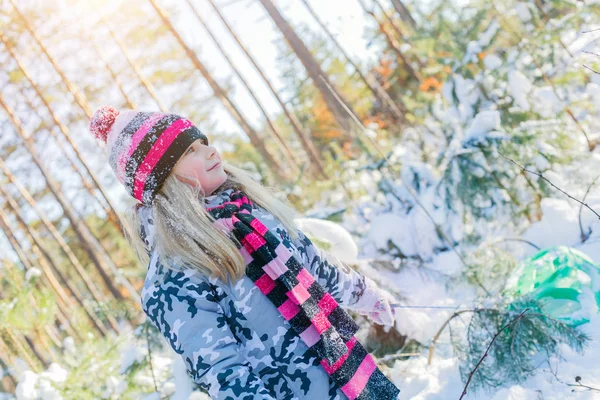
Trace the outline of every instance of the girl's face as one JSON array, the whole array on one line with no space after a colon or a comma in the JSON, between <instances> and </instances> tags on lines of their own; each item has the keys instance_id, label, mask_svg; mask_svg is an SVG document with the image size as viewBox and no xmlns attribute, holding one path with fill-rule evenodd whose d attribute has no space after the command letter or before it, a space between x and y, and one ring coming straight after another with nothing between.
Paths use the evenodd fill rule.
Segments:
<instances>
[{"instance_id":1,"label":"girl's face","mask_svg":"<svg viewBox=\"0 0 600 400\"><path fill-rule=\"evenodd\" d=\"M208 196L226 180L227 176L221 163L221 156L214 146L208 145L208 140L204 138L193 142L179 159L172 171L180 181L190 185L196 188L200 187L204 191L204 196Z\"/></svg>"}]
</instances>

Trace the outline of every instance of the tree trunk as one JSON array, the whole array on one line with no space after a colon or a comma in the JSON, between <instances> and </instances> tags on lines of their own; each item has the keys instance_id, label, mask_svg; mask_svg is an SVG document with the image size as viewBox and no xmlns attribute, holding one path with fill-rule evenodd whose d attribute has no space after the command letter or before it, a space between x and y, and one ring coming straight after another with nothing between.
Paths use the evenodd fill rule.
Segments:
<instances>
[{"instance_id":1,"label":"tree trunk","mask_svg":"<svg viewBox=\"0 0 600 400\"><path fill-rule=\"evenodd\" d=\"M352 59L340 44L335 37L319 17L307 0L301 0L311 15L325 32L330 39L342 54L347 61L347 62L351 64L359 76L359 77L369 89L375 97L397 122L406 122L404 115L405 111L401 110L389 95L381 86L373 76L365 76L357 64ZM402 108L405 110L405 106L401 104Z\"/></svg>"},{"instance_id":2,"label":"tree trunk","mask_svg":"<svg viewBox=\"0 0 600 400\"><path fill-rule=\"evenodd\" d=\"M47 279L49 284L57 295L57 299L60 305L63 310L73 310L75 306L71 299L61 286L52 270L46 260L42 257L41 253L35 244L31 241L31 247L33 252L38 258L40 267L44 273ZM0 224L5 232L11 231L9 224L8 216L1 207L0 210ZM67 326L71 326L70 322L66 318ZM65 319L63 317L60 323L64 323ZM75 331L72 332L76 335Z\"/></svg>"},{"instance_id":3,"label":"tree trunk","mask_svg":"<svg viewBox=\"0 0 600 400\"><path fill-rule=\"evenodd\" d=\"M140 81L142 85L146 90L148 94L152 97L162 112L169 113L167 108L157 94L156 90L151 82L142 75L141 69L130 55L127 45L116 35L109 22L102 15L100 18L101 23L107 28L110 36L117 44L120 50L124 56L128 64L134 72L136 76Z\"/></svg>"},{"instance_id":4,"label":"tree trunk","mask_svg":"<svg viewBox=\"0 0 600 400\"><path fill-rule=\"evenodd\" d=\"M155 0L149 0L149 1L158 14L164 24L173 35L195 67L204 77L212 89L215 95L221 102L230 114L247 135L251 143L262 156L272 173L282 180L286 180L286 176L283 175L281 170L278 166L278 162L275 160L266 147L263 140L247 121L235 104L230 98L224 88L221 87L195 53L185 42L163 10L158 5Z\"/></svg>"},{"instance_id":5,"label":"tree trunk","mask_svg":"<svg viewBox=\"0 0 600 400\"><path fill-rule=\"evenodd\" d=\"M21 194L34 210L40 218L43 224L48 230L59 245L62 251L67 257L82 280L96 302L100 303L105 300L104 296L98 291L95 284L66 241L42 210L38 207L37 203L30 194L15 178L0 156L0 167L13 185L15 185ZM118 325L114 317L109 315L107 319L114 331L118 333L119 331ZM0 191L6 194L7 200L16 204L12 208L18 207L12 196L0 187Z\"/></svg>"},{"instance_id":6,"label":"tree trunk","mask_svg":"<svg viewBox=\"0 0 600 400\"><path fill-rule=\"evenodd\" d=\"M8 224L8 220L4 218L0 214L0 229L3 231L11 246L23 264L26 271L33 267L33 264L22 248L19 242L14 235ZM74 337L79 337L72 328L71 322L65 319L59 309L57 313L57 318L65 327L67 333ZM57 303L60 310L61 304L61 295L56 290L56 289L48 277L44 276L42 280L45 287L51 287L55 292L57 299ZM54 342L57 343L57 333L49 327L49 334ZM35 285L39 290L40 284L39 282Z\"/></svg>"},{"instance_id":7,"label":"tree trunk","mask_svg":"<svg viewBox=\"0 0 600 400\"><path fill-rule=\"evenodd\" d=\"M70 292L70 294L85 311L89 318L96 328L103 336L106 335L107 331L102 322L90 307L85 303L82 295L75 285L71 283L54 262L46 249L42 246L42 242L36 232L28 226L21 216L21 211L16 203L8 194L3 187L0 187L0 192L7 200L10 205L7 209L12 209L14 215L21 229L27 237L38 258L38 262L41 264L43 258L48 266L48 270L52 271L57 276L60 281ZM8 219L5 213L3 218L8 227Z\"/></svg>"},{"instance_id":8,"label":"tree trunk","mask_svg":"<svg viewBox=\"0 0 600 400\"><path fill-rule=\"evenodd\" d=\"M369 10L368 8L362 0L358 0L358 1L363 9L367 14L371 15L378 25L379 29L386 39L387 42L392 51L394 51L404 66L406 70L412 77L418 81L420 81L420 79L416 72L410 64L404 54L400 51L399 46L397 42L389 33L385 27L372 10Z\"/></svg>"},{"instance_id":9,"label":"tree trunk","mask_svg":"<svg viewBox=\"0 0 600 400\"><path fill-rule=\"evenodd\" d=\"M107 213L110 221L118 227L119 219L116 209L105 192L100 185L98 180L84 160L81 155L77 145L71 139L68 127L61 122L53 111L48 102L37 85L16 55L12 50L12 46L4 35L0 32L0 38L27 79L44 105L67 142L73 150L76 156L90 178L108 206ZM68 79L64 73L42 43L25 18L17 8L12 0L10 0L23 22L25 27L35 40L52 65L76 100L76 102L84 112L88 118L91 118L90 108L86 101L79 93L75 87Z\"/></svg>"},{"instance_id":10,"label":"tree trunk","mask_svg":"<svg viewBox=\"0 0 600 400\"><path fill-rule=\"evenodd\" d=\"M327 104L328 108L342 129L347 132L351 131L353 127L353 123L350 116L341 104L335 98L327 86L326 82L331 88L335 88L330 82L328 77L312 54L288 22L282 15L271 0L259 0L275 24L306 69L314 84ZM337 95L343 100L341 95ZM347 106L347 101L343 101Z\"/></svg>"},{"instance_id":11,"label":"tree trunk","mask_svg":"<svg viewBox=\"0 0 600 400\"><path fill-rule=\"evenodd\" d=\"M4 327L0 332L0 337L2 337L2 340L6 342L6 339L9 339L10 343L15 350L16 355L26 361L29 366L31 370L37 373L41 372L42 366L40 362L30 355L27 349L23 343L18 336L13 334L10 328ZM10 347L10 345L6 347Z\"/></svg>"},{"instance_id":12,"label":"tree trunk","mask_svg":"<svg viewBox=\"0 0 600 400\"><path fill-rule=\"evenodd\" d=\"M416 29L416 23L410 12L403 2L400 0L391 0L393 5L395 9L398 13L403 21L408 24L414 29Z\"/></svg>"},{"instance_id":13,"label":"tree trunk","mask_svg":"<svg viewBox=\"0 0 600 400\"><path fill-rule=\"evenodd\" d=\"M14 393L16 389L17 383L16 379L10 373L6 373L5 375L0 378L0 391L11 394L15 394ZM3 354L0 357L0 370L9 372L9 365L11 365L10 359L7 352L8 350L6 346L3 342L0 336L0 354Z\"/></svg>"},{"instance_id":14,"label":"tree trunk","mask_svg":"<svg viewBox=\"0 0 600 400\"><path fill-rule=\"evenodd\" d=\"M400 39L404 42L406 42L405 36L401 29L400 28L396 23L392 17L392 16L388 14L388 13L379 0L373 0L376 5L378 6L381 11L381 12L385 18L392 27ZM415 55L416 61L418 64L420 68L424 68L425 66Z\"/></svg>"},{"instance_id":15,"label":"tree trunk","mask_svg":"<svg viewBox=\"0 0 600 400\"><path fill-rule=\"evenodd\" d=\"M201 24L207 32L216 46L236 75L240 80L265 118L267 124L280 145L280 149L285 153L296 174L300 172L300 166L295 156L285 142L280 133L267 113L254 91L246 80L239 71L226 52L208 25L193 5L190 0L186 0Z\"/></svg>"},{"instance_id":16,"label":"tree trunk","mask_svg":"<svg viewBox=\"0 0 600 400\"><path fill-rule=\"evenodd\" d=\"M80 31L81 34L86 36L87 41L92 44L98 56L105 68L109 73L123 96L127 105L131 109L136 109L136 105L134 101L130 98L125 89L120 79L117 74L111 66L106 54L98 45L91 35L83 31Z\"/></svg>"},{"instance_id":17,"label":"tree trunk","mask_svg":"<svg viewBox=\"0 0 600 400\"><path fill-rule=\"evenodd\" d=\"M296 115L287 107L286 103L280 96L262 69L241 41L236 33L225 18L218 7L213 0L208 0L224 25L260 76L271 92L282 109L282 110L290 122L303 148L311 161L311 167L319 173L323 177L328 179L324 169L323 161L320 154L315 147L313 142L309 134L302 126Z\"/></svg>"},{"instance_id":18,"label":"tree trunk","mask_svg":"<svg viewBox=\"0 0 600 400\"><path fill-rule=\"evenodd\" d=\"M81 221L77 214L62 192L59 185L51 176L43 164L37 152L28 139L29 135L26 135L19 120L15 116L13 110L6 103L0 92L0 105L6 112L17 134L22 140L23 145L29 153L32 159L44 177L46 181L47 186L53 194L61 206L65 215L69 220L75 233L106 284L117 299L124 300L125 298L115 285L115 283L119 283L123 285L128 292L131 299L137 299L136 291L126 279L120 275L108 254L104 254L108 262L105 262L98 257L97 251L103 251L100 244L93 235L85 223ZM109 276L107 269L111 269L113 276Z\"/></svg>"}]
</instances>

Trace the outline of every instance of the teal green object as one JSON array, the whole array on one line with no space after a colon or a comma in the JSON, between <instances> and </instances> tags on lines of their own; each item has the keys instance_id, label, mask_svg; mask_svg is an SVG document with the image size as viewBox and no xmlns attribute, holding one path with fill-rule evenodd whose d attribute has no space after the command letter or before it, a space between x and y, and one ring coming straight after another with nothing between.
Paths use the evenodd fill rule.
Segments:
<instances>
[{"instance_id":1,"label":"teal green object","mask_svg":"<svg viewBox=\"0 0 600 400\"><path fill-rule=\"evenodd\" d=\"M506 294L518 297L527 295L540 302L542 309L546 314L562 321L571 326L578 326L589 322L589 306L581 306L585 296L595 303L600 310L600 268L584 253L576 249L565 246L554 246L540 251L534 255L521 262L514 271L508 284Z\"/></svg>"}]
</instances>

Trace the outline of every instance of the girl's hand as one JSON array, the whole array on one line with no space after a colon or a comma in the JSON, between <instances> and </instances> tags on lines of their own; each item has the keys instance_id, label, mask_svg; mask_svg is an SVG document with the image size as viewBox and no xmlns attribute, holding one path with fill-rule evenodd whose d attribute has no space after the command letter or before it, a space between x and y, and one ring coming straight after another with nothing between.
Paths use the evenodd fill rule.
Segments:
<instances>
[{"instance_id":1,"label":"girl's hand","mask_svg":"<svg viewBox=\"0 0 600 400\"><path fill-rule=\"evenodd\" d=\"M395 322L395 310L389 305L398 301L388 292L379 288L374 281L367 277L365 280L366 288L357 302L349 307L351 309L361 314L366 316L372 321L378 324L386 326L394 326Z\"/></svg>"},{"instance_id":2,"label":"girl's hand","mask_svg":"<svg viewBox=\"0 0 600 400\"><path fill-rule=\"evenodd\" d=\"M372 321L380 325L387 326L395 326L395 309L390 306L395 300L389 293L383 290L378 290L378 297L373 307L373 310L369 313L367 315Z\"/></svg>"}]
</instances>

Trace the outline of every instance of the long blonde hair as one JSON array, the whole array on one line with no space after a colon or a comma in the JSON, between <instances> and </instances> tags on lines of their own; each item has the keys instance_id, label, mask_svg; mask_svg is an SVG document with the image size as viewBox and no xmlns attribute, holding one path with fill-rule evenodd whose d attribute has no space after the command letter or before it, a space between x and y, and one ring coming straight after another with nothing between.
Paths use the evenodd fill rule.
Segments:
<instances>
[{"instance_id":1,"label":"long blonde hair","mask_svg":"<svg viewBox=\"0 0 600 400\"><path fill-rule=\"evenodd\" d=\"M244 273L246 265L238 249L239 242L213 225L214 219L204 208L204 195L201 188L194 188L190 185L180 182L172 173L166 180L151 206L151 213L155 227L154 241L156 250L166 266L183 263L192 267L207 275L224 279L238 280ZM299 214L287 200L277 198L275 189L263 185L255 180L244 170L233 166L223 161L222 164L228 178L213 194L231 188L244 191L251 201L265 209L279 219L288 231L290 238L295 241L298 237L298 229L293 219ZM144 266L149 263L149 255L146 250L146 246L139 233L143 222L137 209L140 205L135 205L126 215L129 223L125 233L139 260Z\"/></svg>"}]
</instances>

